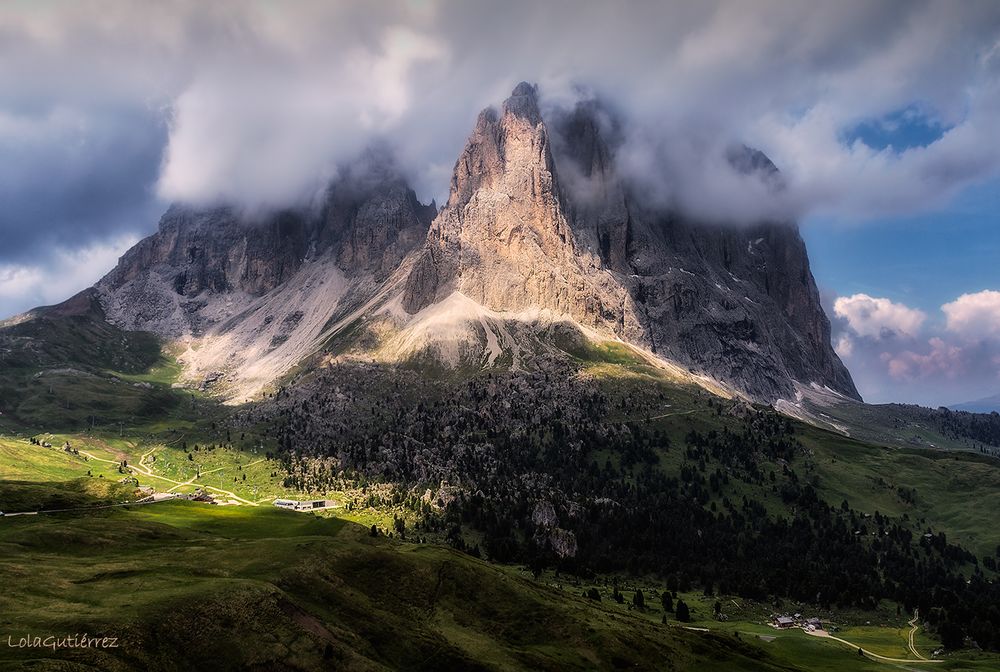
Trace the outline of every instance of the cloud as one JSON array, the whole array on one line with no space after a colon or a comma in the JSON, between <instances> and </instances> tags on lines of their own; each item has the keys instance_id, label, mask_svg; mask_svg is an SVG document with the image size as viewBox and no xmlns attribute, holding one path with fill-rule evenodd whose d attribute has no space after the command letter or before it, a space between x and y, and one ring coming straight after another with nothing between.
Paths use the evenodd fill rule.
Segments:
<instances>
[{"instance_id":1,"label":"cloud","mask_svg":"<svg viewBox=\"0 0 1000 672\"><path fill-rule=\"evenodd\" d=\"M70 251L58 249L49 254L41 264L0 264L0 319L34 307L58 303L68 298L84 287L90 286L111 269L122 254L139 240L134 236L126 235L108 243L89 246Z\"/></svg>"},{"instance_id":2,"label":"cloud","mask_svg":"<svg viewBox=\"0 0 1000 672\"><path fill-rule=\"evenodd\" d=\"M860 293L849 297L838 297L834 304L834 314L847 320L848 324L855 334L880 339L888 338L896 334L912 337L917 334L927 317L923 312L885 298L872 297L866 294Z\"/></svg>"},{"instance_id":3,"label":"cloud","mask_svg":"<svg viewBox=\"0 0 1000 672\"><path fill-rule=\"evenodd\" d=\"M636 0L626 10L604 3L514 1L503 5L424 0L366 3L303 0L294 4L233 0L209 3L181 0L150 7L106 0L9 4L0 8L0 84L7 93L3 106L37 117L66 104L90 120L138 109L157 110L170 135L160 138L159 194L166 198L300 201L376 136L396 146L424 198L444 195L449 171L479 109L502 99L520 79L538 80L550 105L568 102L582 83L613 102L626 124L630 163L644 170L657 191L704 218L794 217L817 211L865 216L925 208L942 203L959 188L997 173L1000 147L984 140L1000 133L1000 6L993 2L937 3L847 1L827 4L724 0L697 3ZM932 143L897 151L844 140L860 124L896 123L916 105L923 121L950 129ZM728 169L723 150L736 140L762 148L784 172L788 188L777 194ZM43 167L56 163L39 151L36 163ZM145 183L127 188L142 194Z\"/></svg>"},{"instance_id":4,"label":"cloud","mask_svg":"<svg viewBox=\"0 0 1000 672\"><path fill-rule=\"evenodd\" d=\"M1000 291L987 290L974 294L966 294L941 306L942 320L931 320L924 312L887 299L860 294L833 299L833 341L838 354L849 368L864 398L871 402L902 401L932 405L950 404L995 394L1000 388Z\"/></svg>"},{"instance_id":5,"label":"cloud","mask_svg":"<svg viewBox=\"0 0 1000 672\"><path fill-rule=\"evenodd\" d=\"M941 310L945 313L947 329L968 338L979 339L1000 340L1000 291L985 290L977 293L963 294L954 301L943 305Z\"/></svg>"},{"instance_id":6,"label":"cloud","mask_svg":"<svg viewBox=\"0 0 1000 672\"><path fill-rule=\"evenodd\" d=\"M324 189L336 172L337 163L361 152L365 146L394 127L412 103L410 71L424 63L446 60L447 48L432 39L403 26L387 26L370 49L358 47L333 58L314 59L312 54L286 54L276 59L269 53L252 55L246 60L204 69L177 98L172 109L169 140L158 188L163 199L195 202L236 201L248 206L280 206L307 202Z\"/></svg>"},{"instance_id":7,"label":"cloud","mask_svg":"<svg viewBox=\"0 0 1000 672\"><path fill-rule=\"evenodd\" d=\"M906 350L897 353L883 352L880 358L887 364L889 376L894 379L908 382L938 376L955 380L967 373L966 368L967 353L962 347L947 343L938 336L926 341L929 348L925 353Z\"/></svg>"},{"instance_id":8,"label":"cloud","mask_svg":"<svg viewBox=\"0 0 1000 672\"><path fill-rule=\"evenodd\" d=\"M834 349L838 356L844 359L850 358L854 351L854 342L850 336L846 334L842 334L834 341Z\"/></svg>"}]
</instances>

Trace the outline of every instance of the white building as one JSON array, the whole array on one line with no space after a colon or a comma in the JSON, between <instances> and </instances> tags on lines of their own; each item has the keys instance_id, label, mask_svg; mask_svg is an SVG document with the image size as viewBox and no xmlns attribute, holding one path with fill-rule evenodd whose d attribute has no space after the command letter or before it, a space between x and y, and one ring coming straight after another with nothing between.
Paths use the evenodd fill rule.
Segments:
<instances>
[{"instance_id":1,"label":"white building","mask_svg":"<svg viewBox=\"0 0 1000 672\"><path fill-rule=\"evenodd\" d=\"M277 499L272 503L277 507L289 510L300 511L307 511L320 510L333 507L337 504L331 500L310 500L302 501L283 499Z\"/></svg>"}]
</instances>

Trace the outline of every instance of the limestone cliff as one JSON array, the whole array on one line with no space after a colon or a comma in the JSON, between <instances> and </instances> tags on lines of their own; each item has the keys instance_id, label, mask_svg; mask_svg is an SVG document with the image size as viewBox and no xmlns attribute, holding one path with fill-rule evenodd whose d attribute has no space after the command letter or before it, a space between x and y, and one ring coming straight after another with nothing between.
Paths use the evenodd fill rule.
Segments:
<instances>
[{"instance_id":1,"label":"limestone cliff","mask_svg":"<svg viewBox=\"0 0 1000 672\"><path fill-rule=\"evenodd\" d=\"M539 110L536 88L522 82L499 111L484 110L455 168L448 203L432 224L425 245L407 280L402 306L412 314L457 291L494 311L517 311L536 305L566 314L582 324L601 329L691 369L729 383L753 397L768 400L793 394L793 381L818 382L849 396L858 397L850 376L830 345L830 325L822 309L803 243L793 223L773 222L748 226L705 224L659 206L618 175L615 168L615 130L592 102L559 115L551 131ZM740 147L728 157L736 170L761 172L764 179L777 183L777 168L760 152Z\"/></svg>"},{"instance_id":2,"label":"limestone cliff","mask_svg":"<svg viewBox=\"0 0 1000 672\"><path fill-rule=\"evenodd\" d=\"M446 206L421 205L384 148L371 150L341 171L318 208L263 214L246 213L232 207L170 207L156 233L129 250L91 294L109 323L127 331L151 331L176 344L189 382L214 381L229 398L257 393L301 365L347 355L386 361L439 359L446 365L528 366L537 354L562 350L568 338L619 339L680 370L710 378L761 402L793 397L796 384L814 383L857 398L851 377L830 346L830 330L797 228L791 222L761 222L751 226L712 224L692 220L639 187L617 169L622 130L601 106L587 101L571 110L542 112L535 86L522 82L500 108L483 110L455 166ZM759 177L774 189L783 189L778 169L759 151L737 146L726 155L733 169Z\"/></svg>"}]
</instances>

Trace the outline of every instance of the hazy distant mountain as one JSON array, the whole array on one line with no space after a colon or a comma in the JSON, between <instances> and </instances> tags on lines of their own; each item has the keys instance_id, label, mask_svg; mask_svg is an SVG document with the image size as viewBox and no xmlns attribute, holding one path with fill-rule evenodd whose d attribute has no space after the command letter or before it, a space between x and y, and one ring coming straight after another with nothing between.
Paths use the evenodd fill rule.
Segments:
<instances>
[{"instance_id":1,"label":"hazy distant mountain","mask_svg":"<svg viewBox=\"0 0 1000 672\"><path fill-rule=\"evenodd\" d=\"M981 413L1000 412L1000 393L992 396L977 400L953 405L949 407L953 410L958 410Z\"/></svg>"},{"instance_id":2,"label":"hazy distant mountain","mask_svg":"<svg viewBox=\"0 0 1000 672\"><path fill-rule=\"evenodd\" d=\"M592 101L544 119L534 86L522 82L500 109L484 109L455 167L447 205L422 205L393 164L390 151L369 151L332 183L320 212L290 211L256 218L225 207L201 210L175 205L162 217L158 232L137 244L93 290L105 318L120 330L153 332L174 345L189 385L211 384L230 399L254 396L297 369L351 356L388 362L417 361L452 367L506 366L529 369L536 354L571 350L580 341L621 340L686 375L714 381L762 402L794 397L796 385L815 384L858 399L852 379L830 345L830 330L797 228L792 223L762 223L752 226L707 225L687 219L622 178L616 169L616 136ZM735 168L780 184L778 171L762 152L740 147L727 157Z\"/></svg>"}]
</instances>

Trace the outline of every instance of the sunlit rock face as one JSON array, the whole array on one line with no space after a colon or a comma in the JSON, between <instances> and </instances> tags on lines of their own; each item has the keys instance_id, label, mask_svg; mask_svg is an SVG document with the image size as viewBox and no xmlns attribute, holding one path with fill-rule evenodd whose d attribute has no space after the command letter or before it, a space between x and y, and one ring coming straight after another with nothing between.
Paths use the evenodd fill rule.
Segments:
<instances>
[{"instance_id":1,"label":"sunlit rock face","mask_svg":"<svg viewBox=\"0 0 1000 672\"><path fill-rule=\"evenodd\" d=\"M480 114L474 131L456 165L448 203L432 224L423 253L408 279L403 306L411 314L457 291L494 311L520 311L533 306L542 306L571 316L582 323L636 336L640 333L626 289L601 264L597 257L578 244L561 198L548 130L542 120L534 87L521 83L499 112L489 109Z\"/></svg>"},{"instance_id":2,"label":"sunlit rock face","mask_svg":"<svg viewBox=\"0 0 1000 672\"><path fill-rule=\"evenodd\" d=\"M793 396L795 383L815 383L856 398L850 375L830 347L830 330L798 231L792 222L763 222L747 227L690 220L623 176L617 166L622 134L612 115L592 100L567 110L542 112L535 86L522 82L500 108L483 110L454 168L449 198L444 208L420 204L385 148L373 148L342 170L318 207L261 215L229 207L195 208L174 205L162 218L158 232L136 245L94 289L107 320L125 329L151 331L184 344L182 360L192 381L210 376L233 395L257 392L349 332L356 335L349 348L383 361L432 357L449 366L525 365L556 331L593 339L619 339L686 370L719 381L753 399L770 402ZM726 157L734 169L782 189L780 172L761 152L737 146Z\"/></svg>"},{"instance_id":3,"label":"sunlit rock face","mask_svg":"<svg viewBox=\"0 0 1000 672\"><path fill-rule=\"evenodd\" d=\"M818 382L844 394L858 397L850 375L830 346L830 330L797 228L791 223L762 223L752 226L711 225L690 220L663 207L620 178L615 168L616 130L599 106L589 101L557 116L550 130L539 109L535 87L521 83L499 111L484 110L455 167L449 201L430 228L427 242L407 280L403 305L411 314L457 291L493 310L520 310L527 306L544 306L570 315L582 324L605 329L652 352L731 384L754 398L770 400L793 394L792 381ZM742 146L728 156L734 168L780 185L778 170L762 153Z\"/></svg>"}]
</instances>

